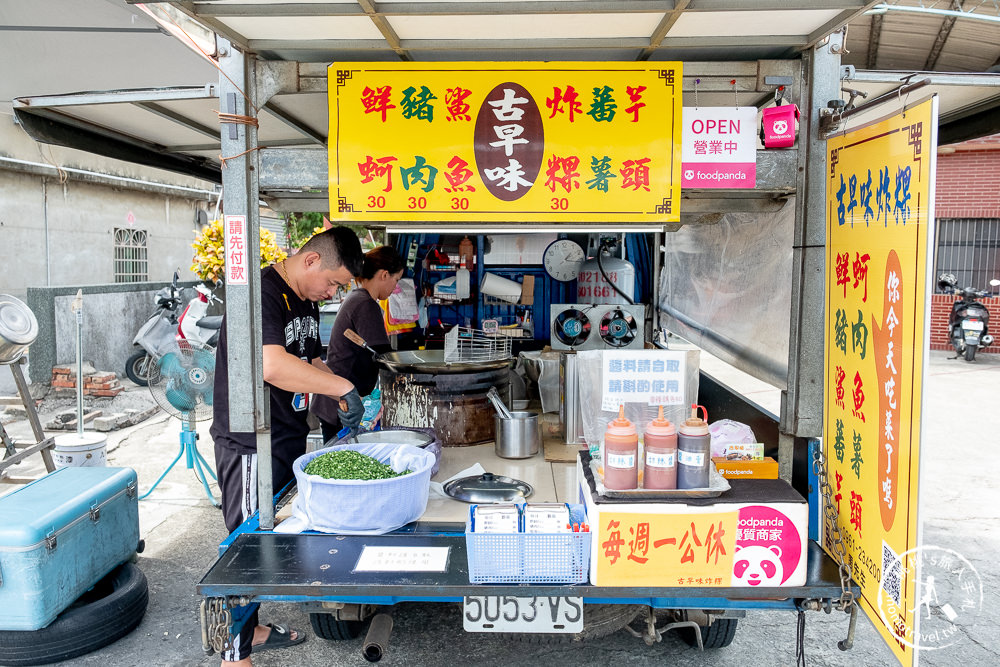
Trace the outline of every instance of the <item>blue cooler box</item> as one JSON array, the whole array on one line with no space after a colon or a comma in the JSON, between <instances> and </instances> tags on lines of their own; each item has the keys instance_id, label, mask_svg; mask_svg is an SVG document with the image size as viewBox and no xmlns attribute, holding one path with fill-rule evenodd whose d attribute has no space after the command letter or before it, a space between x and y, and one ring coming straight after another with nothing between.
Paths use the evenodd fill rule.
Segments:
<instances>
[{"instance_id":1,"label":"blue cooler box","mask_svg":"<svg viewBox=\"0 0 1000 667\"><path fill-rule=\"evenodd\" d=\"M139 543L137 475L131 468L67 467L56 471L0 498L0 630L30 631L45 627L80 596L118 565L132 557Z\"/></svg>"}]
</instances>

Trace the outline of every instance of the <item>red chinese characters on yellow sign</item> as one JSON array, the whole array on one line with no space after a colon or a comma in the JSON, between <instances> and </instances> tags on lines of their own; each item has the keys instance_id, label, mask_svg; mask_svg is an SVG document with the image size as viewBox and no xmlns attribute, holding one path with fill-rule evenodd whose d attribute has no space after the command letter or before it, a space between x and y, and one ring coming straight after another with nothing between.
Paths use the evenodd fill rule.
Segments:
<instances>
[{"instance_id":1,"label":"red chinese characters on yellow sign","mask_svg":"<svg viewBox=\"0 0 1000 667\"><path fill-rule=\"evenodd\" d=\"M680 63L350 63L334 63L329 71L330 136L329 159L331 210L338 221L366 221L627 222L656 224L679 221L680 124L682 67Z\"/></svg>"},{"instance_id":2,"label":"red chinese characters on yellow sign","mask_svg":"<svg viewBox=\"0 0 1000 667\"><path fill-rule=\"evenodd\" d=\"M697 514L661 514L601 513L597 541L597 574L601 585L690 586L731 586L738 519L738 511Z\"/></svg>"}]
</instances>

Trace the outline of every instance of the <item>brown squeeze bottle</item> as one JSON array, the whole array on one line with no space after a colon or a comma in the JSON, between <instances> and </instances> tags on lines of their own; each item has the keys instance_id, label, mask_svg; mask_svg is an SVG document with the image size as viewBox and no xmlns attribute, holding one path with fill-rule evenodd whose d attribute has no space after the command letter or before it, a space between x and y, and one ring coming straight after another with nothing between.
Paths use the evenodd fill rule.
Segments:
<instances>
[{"instance_id":1,"label":"brown squeeze bottle","mask_svg":"<svg viewBox=\"0 0 1000 667\"><path fill-rule=\"evenodd\" d=\"M634 424L624 416L624 406L620 405L618 418L609 423L605 434L604 447L604 484L607 489L616 490L627 490L636 489L638 485L638 435Z\"/></svg>"},{"instance_id":2,"label":"brown squeeze bottle","mask_svg":"<svg viewBox=\"0 0 1000 667\"><path fill-rule=\"evenodd\" d=\"M709 488L709 472L711 464L710 453L711 438L707 422L707 412L703 406L692 405L691 416L679 427L678 444L677 489ZM705 420L697 417L698 407L705 413Z\"/></svg>"},{"instance_id":3,"label":"brown squeeze bottle","mask_svg":"<svg viewBox=\"0 0 1000 667\"><path fill-rule=\"evenodd\" d=\"M643 489L677 489L677 468L676 463L678 438L673 424L664 417L662 404L659 408L658 417L650 422L644 433L644 470Z\"/></svg>"}]
</instances>

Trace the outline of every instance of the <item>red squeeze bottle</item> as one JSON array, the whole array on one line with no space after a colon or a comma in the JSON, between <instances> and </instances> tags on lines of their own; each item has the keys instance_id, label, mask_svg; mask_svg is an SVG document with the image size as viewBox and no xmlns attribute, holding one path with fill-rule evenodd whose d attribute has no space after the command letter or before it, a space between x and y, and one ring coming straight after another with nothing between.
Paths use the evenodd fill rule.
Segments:
<instances>
[{"instance_id":1,"label":"red squeeze bottle","mask_svg":"<svg viewBox=\"0 0 1000 667\"><path fill-rule=\"evenodd\" d=\"M627 490L636 489L638 485L638 435L634 424L624 416L624 406L620 405L618 418L609 423L605 434L604 449L604 484L607 489L616 490Z\"/></svg>"},{"instance_id":2,"label":"red squeeze bottle","mask_svg":"<svg viewBox=\"0 0 1000 667\"><path fill-rule=\"evenodd\" d=\"M677 434L673 424L663 416L663 405L659 407L658 417L650 422L644 433L644 470L643 487L647 489L677 489Z\"/></svg>"}]
</instances>

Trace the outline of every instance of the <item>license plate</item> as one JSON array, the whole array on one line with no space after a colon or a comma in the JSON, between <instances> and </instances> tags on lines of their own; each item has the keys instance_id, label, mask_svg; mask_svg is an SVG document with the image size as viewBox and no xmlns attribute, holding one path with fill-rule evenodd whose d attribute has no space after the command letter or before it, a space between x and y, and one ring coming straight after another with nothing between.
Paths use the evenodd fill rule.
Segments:
<instances>
[{"instance_id":1,"label":"license plate","mask_svg":"<svg viewBox=\"0 0 1000 667\"><path fill-rule=\"evenodd\" d=\"M984 323L980 321L971 320L967 320L962 322L962 328L966 330L970 330L981 331L984 327Z\"/></svg>"},{"instance_id":2,"label":"license plate","mask_svg":"<svg viewBox=\"0 0 1000 667\"><path fill-rule=\"evenodd\" d=\"M467 632L566 633L576 633L583 631L583 597L527 597L505 596L467 596L463 602L463 626Z\"/></svg>"}]
</instances>

